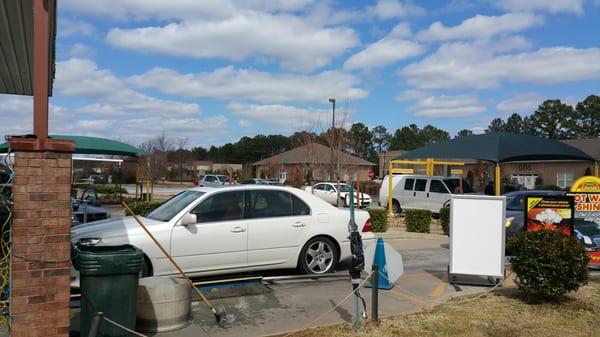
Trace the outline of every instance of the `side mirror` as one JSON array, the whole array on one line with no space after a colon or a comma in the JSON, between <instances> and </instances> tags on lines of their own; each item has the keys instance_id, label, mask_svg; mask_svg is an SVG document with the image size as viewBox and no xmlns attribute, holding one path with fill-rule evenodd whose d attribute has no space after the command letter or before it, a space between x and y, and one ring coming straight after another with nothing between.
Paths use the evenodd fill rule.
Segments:
<instances>
[{"instance_id":1,"label":"side mirror","mask_svg":"<svg viewBox=\"0 0 600 337\"><path fill-rule=\"evenodd\" d=\"M185 226L193 224L196 224L197 220L197 216L194 214L189 213L187 214L186 214L181 218L180 223L181 226Z\"/></svg>"}]
</instances>

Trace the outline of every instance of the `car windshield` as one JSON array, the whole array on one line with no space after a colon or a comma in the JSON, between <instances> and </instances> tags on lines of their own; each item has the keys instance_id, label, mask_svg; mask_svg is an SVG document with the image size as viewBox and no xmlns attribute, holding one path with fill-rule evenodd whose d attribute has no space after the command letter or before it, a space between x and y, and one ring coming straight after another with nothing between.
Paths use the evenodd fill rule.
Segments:
<instances>
[{"instance_id":1,"label":"car windshield","mask_svg":"<svg viewBox=\"0 0 600 337\"><path fill-rule=\"evenodd\" d=\"M165 222L170 220L187 206L195 200L204 194L204 192L188 190L180 193L174 196L166 201L153 211L146 217L151 219Z\"/></svg>"},{"instance_id":2,"label":"car windshield","mask_svg":"<svg viewBox=\"0 0 600 337\"><path fill-rule=\"evenodd\" d=\"M519 194L515 195L507 196L506 203L508 211L509 210L523 210L524 207L523 202L523 196Z\"/></svg>"},{"instance_id":3,"label":"car windshield","mask_svg":"<svg viewBox=\"0 0 600 337\"><path fill-rule=\"evenodd\" d=\"M347 193L351 192L351 188L350 185L342 184L340 184L340 191L343 192Z\"/></svg>"},{"instance_id":4,"label":"car windshield","mask_svg":"<svg viewBox=\"0 0 600 337\"><path fill-rule=\"evenodd\" d=\"M444 182L448 188L451 192L451 193L456 194L460 193L460 179L444 179ZM464 180L462 182L463 189L463 193L473 193L474 191L470 185L469 183Z\"/></svg>"},{"instance_id":5,"label":"car windshield","mask_svg":"<svg viewBox=\"0 0 600 337\"><path fill-rule=\"evenodd\" d=\"M220 182L227 182L228 178L229 177L225 176L220 175L218 176L217 177Z\"/></svg>"}]
</instances>

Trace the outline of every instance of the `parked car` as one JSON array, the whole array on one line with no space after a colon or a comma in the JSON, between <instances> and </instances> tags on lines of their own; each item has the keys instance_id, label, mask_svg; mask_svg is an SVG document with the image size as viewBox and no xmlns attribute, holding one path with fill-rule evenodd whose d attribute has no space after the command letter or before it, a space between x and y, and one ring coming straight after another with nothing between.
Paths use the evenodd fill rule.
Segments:
<instances>
[{"instance_id":1,"label":"parked car","mask_svg":"<svg viewBox=\"0 0 600 337\"><path fill-rule=\"evenodd\" d=\"M246 179L241 181L240 184L246 184L263 185L268 185L267 181L264 179L254 178L250 178L252 179Z\"/></svg>"},{"instance_id":2,"label":"parked car","mask_svg":"<svg viewBox=\"0 0 600 337\"><path fill-rule=\"evenodd\" d=\"M403 209L425 209L429 210L433 213L438 213L441 208L450 200L450 195L460 193L460 189L461 179L454 177L431 176L419 175L393 175L392 182L392 205L394 213L399 213ZM379 194L379 206L387 206L389 191L389 179L386 174L382 182ZM466 194L476 193L466 181L462 180L462 192Z\"/></svg>"},{"instance_id":3,"label":"parked car","mask_svg":"<svg viewBox=\"0 0 600 337\"><path fill-rule=\"evenodd\" d=\"M264 185L283 186L284 186L284 184L278 181L272 180L262 179L256 178L252 178L250 179L246 179L240 182L240 184L245 184Z\"/></svg>"},{"instance_id":4,"label":"parked car","mask_svg":"<svg viewBox=\"0 0 600 337\"><path fill-rule=\"evenodd\" d=\"M72 221L71 225L74 226L84 223L108 219L112 216L107 209L102 208L94 188L89 187L84 190L79 198L75 195L72 195L71 199L72 209ZM0 184L0 225L2 225L8 216L10 203L12 198L12 184Z\"/></svg>"},{"instance_id":5,"label":"parked car","mask_svg":"<svg viewBox=\"0 0 600 337\"><path fill-rule=\"evenodd\" d=\"M206 187L204 186L210 187L221 186L225 184L229 178L225 175L219 175L207 174L199 177L198 181L198 185L201 187Z\"/></svg>"},{"instance_id":6,"label":"parked car","mask_svg":"<svg viewBox=\"0 0 600 337\"><path fill-rule=\"evenodd\" d=\"M305 187L305 190L326 201L335 206L337 206L337 183L323 182L322 183L318 183L312 186ZM359 207L367 207L371 205L372 201L371 197L368 194L360 192L360 196L356 190L354 193L354 206ZM350 200L351 185L344 183L340 183L340 197L342 205L349 208Z\"/></svg>"},{"instance_id":7,"label":"parked car","mask_svg":"<svg viewBox=\"0 0 600 337\"><path fill-rule=\"evenodd\" d=\"M332 271L337 262L351 257L347 226L350 215L348 211L336 208L307 192L289 187L246 185L237 185L229 188L217 188L199 187L183 191L171 198L141 220L178 263L186 273L194 276L277 269L297 268L305 273L323 274ZM131 216L75 226L72 230L72 243L80 245L112 245L131 244L142 249L145 255L143 276L174 275L175 270L150 238ZM374 242L369 214L357 209L355 217L365 245ZM77 272L73 270L74 286L77 286Z\"/></svg>"},{"instance_id":8,"label":"parked car","mask_svg":"<svg viewBox=\"0 0 600 337\"><path fill-rule=\"evenodd\" d=\"M574 234L576 238L582 242L586 248L586 250L594 252L596 251L600 251L600 226L597 222L577 219L574 226Z\"/></svg>"},{"instance_id":9,"label":"parked car","mask_svg":"<svg viewBox=\"0 0 600 337\"><path fill-rule=\"evenodd\" d=\"M540 190L521 190L519 191L514 191L503 194L506 198L506 237L507 239L519 232L524 230L525 218L525 212L524 205L526 197L532 195L562 195L565 193L560 191Z\"/></svg>"},{"instance_id":10,"label":"parked car","mask_svg":"<svg viewBox=\"0 0 600 337\"><path fill-rule=\"evenodd\" d=\"M72 225L75 226L84 223L97 221L111 218L110 212L106 209L102 207L96 191L93 187L86 187L79 198L75 195L72 198Z\"/></svg>"}]
</instances>

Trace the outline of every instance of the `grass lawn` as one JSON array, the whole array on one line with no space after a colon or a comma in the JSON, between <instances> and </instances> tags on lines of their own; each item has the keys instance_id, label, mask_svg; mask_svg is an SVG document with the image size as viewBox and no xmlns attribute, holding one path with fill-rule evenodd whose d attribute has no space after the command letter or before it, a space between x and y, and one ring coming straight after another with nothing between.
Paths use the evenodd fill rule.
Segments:
<instances>
[{"instance_id":1,"label":"grass lawn","mask_svg":"<svg viewBox=\"0 0 600 337\"><path fill-rule=\"evenodd\" d=\"M383 319L378 326L366 324L359 332L355 332L350 324L311 329L294 333L293 337L307 337L394 336L458 336L473 337L477 336L506 337L520 336L531 337L546 337L599 336L600 316L600 280L596 278L577 292L571 294L563 303L527 304L519 297L518 290L514 288L501 289L489 294L451 299L428 311L420 313Z\"/></svg>"}]
</instances>

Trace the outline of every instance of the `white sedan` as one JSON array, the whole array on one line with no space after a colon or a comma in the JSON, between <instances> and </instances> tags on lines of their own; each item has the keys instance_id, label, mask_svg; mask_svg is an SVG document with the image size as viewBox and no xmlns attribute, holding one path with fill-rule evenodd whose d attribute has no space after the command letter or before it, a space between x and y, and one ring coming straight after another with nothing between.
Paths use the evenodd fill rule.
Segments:
<instances>
[{"instance_id":1,"label":"white sedan","mask_svg":"<svg viewBox=\"0 0 600 337\"><path fill-rule=\"evenodd\" d=\"M306 187L305 190L324 200L333 205L337 205L337 183L323 182L310 187ZM370 195L363 193L358 194L356 190L354 192L354 207L368 207L372 202ZM349 207L351 186L345 183L339 183L341 204L346 207Z\"/></svg>"},{"instance_id":2,"label":"white sedan","mask_svg":"<svg viewBox=\"0 0 600 337\"><path fill-rule=\"evenodd\" d=\"M351 257L348 233L349 211L337 208L305 191L289 187L250 185L240 185L224 188L199 187L183 191L170 199L141 220L189 276L199 276L263 270L297 268L306 273L320 274L332 271L337 262ZM143 276L176 274L175 269L139 225L131 216L79 225L72 228L72 243L87 245L112 245L131 244L143 250L145 255ZM355 216L365 246L374 241L369 213L357 210ZM73 270L74 286L78 286L77 272Z\"/></svg>"}]
</instances>

